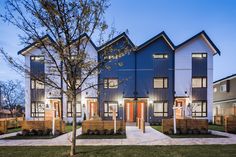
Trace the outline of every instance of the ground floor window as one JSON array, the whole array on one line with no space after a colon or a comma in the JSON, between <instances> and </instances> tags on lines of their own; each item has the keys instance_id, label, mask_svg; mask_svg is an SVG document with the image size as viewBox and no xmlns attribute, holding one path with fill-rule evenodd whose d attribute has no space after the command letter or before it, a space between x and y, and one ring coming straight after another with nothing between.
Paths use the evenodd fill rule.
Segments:
<instances>
[{"instance_id":1,"label":"ground floor window","mask_svg":"<svg viewBox=\"0 0 236 157\"><path fill-rule=\"evenodd\" d=\"M44 117L45 113L45 106L44 102L34 101L32 102L31 103L31 117L37 118L41 118Z\"/></svg>"},{"instance_id":2,"label":"ground floor window","mask_svg":"<svg viewBox=\"0 0 236 157\"><path fill-rule=\"evenodd\" d=\"M154 116L157 117L167 117L168 115L168 105L167 101L156 101L156 103L155 101L153 105L154 111Z\"/></svg>"},{"instance_id":3,"label":"ground floor window","mask_svg":"<svg viewBox=\"0 0 236 157\"><path fill-rule=\"evenodd\" d=\"M195 117L206 117L207 115L207 102L205 101L193 101L192 106L193 104L192 109L192 115Z\"/></svg>"},{"instance_id":4,"label":"ground floor window","mask_svg":"<svg viewBox=\"0 0 236 157\"><path fill-rule=\"evenodd\" d=\"M76 104L76 115L77 117L81 117L82 115L82 107L81 102L77 101ZM72 117L73 115L72 107L72 103L73 102L69 101L67 103L67 117Z\"/></svg>"},{"instance_id":5,"label":"ground floor window","mask_svg":"<svg viewBox=\"0 0 236 157\"><path fill-rule=\"evenodd\" d=\"M118 102L104 102L104 117L112 117L113 115L113 111L112 110L114 105L116 113L116 118L118 115Z\"/></svg>"}]
</instances>

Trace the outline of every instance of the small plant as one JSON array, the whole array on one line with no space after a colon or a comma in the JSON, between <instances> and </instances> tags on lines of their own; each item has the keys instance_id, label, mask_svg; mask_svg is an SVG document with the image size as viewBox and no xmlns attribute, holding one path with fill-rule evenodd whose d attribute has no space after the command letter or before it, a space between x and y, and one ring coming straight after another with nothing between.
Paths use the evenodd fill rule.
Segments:
<instances>
[{"instance_id":1,"label":"small plant","mask_svg":"<svg viewBox=\"0 0 236 157\"><path fill-rule=\"evenodd\" d=\"M38 134L37 130L33 129L31 130L30 131L30 136L36 136Z\"/></svg>"},{"instance_id":2,"label":"small plant","mask_svg":"<svg viewBox=\"0 0 236 157\"><path fill-rule=\"evenodd\" d=\"M99 134L99 130L95 129L97 130L94 130L94 135L98 135Z\"/></svg>"}]
</instances>

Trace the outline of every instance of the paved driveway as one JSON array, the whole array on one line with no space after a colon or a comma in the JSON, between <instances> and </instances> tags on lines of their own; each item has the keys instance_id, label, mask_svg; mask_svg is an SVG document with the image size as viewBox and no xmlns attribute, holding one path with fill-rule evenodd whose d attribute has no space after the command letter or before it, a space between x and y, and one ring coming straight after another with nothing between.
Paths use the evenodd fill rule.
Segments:
<instances>
[{"instance_id":1,"label":"paved driveway","mask_svg":"<svg viewBox=\"0 0 236 157\"><path fill-rule=\"evenodd\" d=\"M193 145L216 144L236 144L236 135L221 132L215 131L211 131L215 134L227 136L230 138L180 138L174 139L159 132L155 130L149 126L146 126L146 133L143 134L137 127L133 126L127 126L127 138L125 139L77 139L77 145ZM5 140L1 139L1 138L9 136L13 136L17 133L10 133L12 134L1 135L0 138L0 146L57 146L70 145L71 133L68 133L60 136L53 139L48 139L26 140ZM81 128L77 130L77 135L81 134Z\"/></svg>"}]
</instances>

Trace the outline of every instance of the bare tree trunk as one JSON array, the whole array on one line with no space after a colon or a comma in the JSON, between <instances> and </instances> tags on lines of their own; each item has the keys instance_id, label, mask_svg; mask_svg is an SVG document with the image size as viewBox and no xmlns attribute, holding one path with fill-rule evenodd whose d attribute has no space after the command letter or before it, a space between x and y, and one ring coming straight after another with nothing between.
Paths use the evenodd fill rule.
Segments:
<instances>
[{"instance_id":1,"label":"bare tree trunk","mask_svg":"<svg viewBox=\"0 0 236 157\"><path fill-rule=\"evenodd\" d=\"M70 154L71 156L75 155L76 143L76 92L73 93L72 102L72 107L73 119L72 134L72 141Z\"/></svg>"}]
</instances>

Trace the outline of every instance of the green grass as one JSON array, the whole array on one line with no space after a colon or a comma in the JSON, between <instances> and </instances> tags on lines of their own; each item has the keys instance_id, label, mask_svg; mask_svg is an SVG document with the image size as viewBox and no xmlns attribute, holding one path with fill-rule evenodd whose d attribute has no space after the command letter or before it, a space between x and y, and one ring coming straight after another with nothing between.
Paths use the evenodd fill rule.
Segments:
<instances>
[{"instance_id":1,"label":"green grass","mask_svg":"<svg viewBox=\"0 0 236 157\"><path fill-rule=\"evenodd\" d=\"M35 139L51 139L56 137L58 136L12 136L3 138L5 140L20 140Z\"/></svg>"},{"instance_id":2,"label":"green grass","mask_svg":"<svg viewBox=\"0 0 236 157\"><path fill-rule=\"evenodd\" d=\"M77 135L77 139L125 139L126 137L126 135L88 135L82 134L78 136Z\"/></svg>"},{"instance_id":3,"label":"green grass","mask_svg":"<svg viewBox=\"0 0 236 157\"><path fill-rule=\"evenodd\" d=\"M11 133L21 131L21 130L20 126L19 128L15 128L9 129L8 128L7 133Z\"/></svg>"},{"instance_id":4,"label":"green grass","mask_svg":"<svg viewBox=\"0 0 236 157\"><path fill-rule=\"evenodd\" d=\"M143 157L145 156L150 157L190 157L194 156L205 157L231 157L236 156L236 145L196 145L194 146L80 146L76 147L77 154L74 156L87 157ZM65 157L69 155L70 147L63 146L45 147L22 147L0 147L0 157L30 157L34 156L41 157Z\"/></svg>"},{"instance_id":5,"label":"green grass","mask_svg":"<svg viewBox=\"0 0 236 157\"><path fill-rule=\"evenodd\" d=\"M151 126L152 128L160 132L162 132L162 128L161 130L162 126L158 125L159 126Z\"/></svg>"},{"instance_id":6,"label":"green grass","mask_svg":"<svg viewBox=\"0 0 236 157\"><path fill-rule=\"evenodd\" d=\"M225 132L223 124L222 126L220 125L210 125L209 124L208 129L218 131Z\"/></svg>"},{"instance_id":7,"label":"green grass","mask_svg":"<svg viewBox=\"0 0 236 157\"><path fill-rule=\"evenodd\" d=\"M223 136L211 134L186 134L182 135L166 135L172 138L228 138L225 136ZM161 127L163 126L151 126L151 127L160 132L162 132ZM210 130L210 127L209 128Z\"/></svg>"},{"instance_id":8,"label":"green grass","mask_svg":"<svg viewBox=\"0 0 236 157\"><path fill-rule=\"evenodd\" d=\"M66 125L65 130L66 134L67 133L72 131L72 125ZM78 129L82 126L80 126L78 124L77 129Z\"/></svg>"},{"instance_id":9,"label":"green grass","mask_svg":"<svg viewBox=\"0 0 236 157\"><path fill-rule=\"evenodd\" d=\"M229 138L226 136L217 135L211 134L183 134L179 135L168 135L169 137L174 138Z\"/></svg>"}]
</instances>

